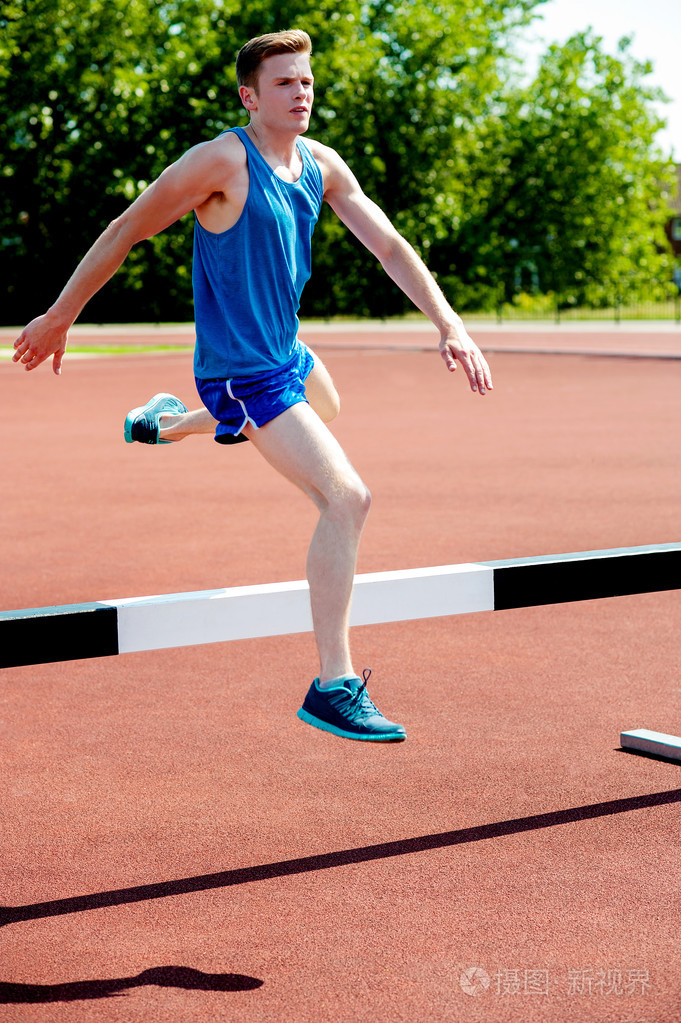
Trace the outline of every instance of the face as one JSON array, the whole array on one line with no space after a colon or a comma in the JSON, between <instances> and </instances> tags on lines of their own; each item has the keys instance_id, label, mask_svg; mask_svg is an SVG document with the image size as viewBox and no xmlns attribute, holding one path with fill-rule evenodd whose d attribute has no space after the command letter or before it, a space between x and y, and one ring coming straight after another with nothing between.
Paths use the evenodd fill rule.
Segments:
<instances>
[{"instance_id":1,"label":"face","mask_svg":"<svg viewBox=\"0 0 681 1023\"><path fill-rule=\"evenodd\" d=\"M239 91L243 103L254 119L275 130L284 130L300 134L308 130L314 94L309 54L280 54L268 58L260 64L257 86L257 91L244 86Z\"/></svg>"}]
</instances>

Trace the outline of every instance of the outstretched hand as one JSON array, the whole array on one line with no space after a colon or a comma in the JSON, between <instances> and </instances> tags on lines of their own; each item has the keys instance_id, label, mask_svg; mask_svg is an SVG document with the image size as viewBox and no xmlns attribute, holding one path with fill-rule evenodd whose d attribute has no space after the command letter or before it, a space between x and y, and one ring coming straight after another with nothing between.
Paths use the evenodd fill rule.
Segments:
<instances>
[{"instance_id":1,"label":"outstretched hand","mask_svg":"<svg viewBox=\"0 0 681 1023\"><path fill-rule=\"evenodd\" d=\"M493 388L491 373L487 362L480 350L461 323L442 335L439 346L442 357L449 371L454 372L457 367L457 361L461 364L468 378L471 390L482 395Z\"/></svg>"},{"instance_id":2,"label":"outstretched hand","mask_svg":"<svg viewBox=\"0 0 681 1023\"><path fill-rule=\"evenodd\" d=\"M55 326L49 322L49 316L45 314L34 319L26 326L19 337L14 343L15 350L12 362L23 364L26 370L34 370L52 355L54 374L60 375L63 356L67 346L67 330L61 326Z\"/></svg>"}]
</instances>

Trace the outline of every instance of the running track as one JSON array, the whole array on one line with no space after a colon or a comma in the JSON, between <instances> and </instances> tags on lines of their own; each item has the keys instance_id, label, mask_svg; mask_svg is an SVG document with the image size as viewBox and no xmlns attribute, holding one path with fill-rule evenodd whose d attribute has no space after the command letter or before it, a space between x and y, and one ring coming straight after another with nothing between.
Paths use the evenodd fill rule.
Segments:
<instances>
[{"instance_id":1,"label":"running track","mask_svg":"<svg viewBox=\"0 0 681 1023\"><path fill-rule=\"evenodd\" d=\"M680 734L679 597L673 592L356 629L356 665L373 667L372 694L386 714L406 723L410 739L400 746L360 747L306 727L294 716L315 669L312 638L303 635L2 671L2 905L20 908L0 932L0 1021L319 1023L535 1023L670 1023L681 1018L681 972L678 955L681 765L618 751L620 729L642 727ZM364 572L678 540L681 360L491 353L496 391L480 400L423 348L423 333L401 334L394 352L384 330L368 342L311 330L344 400L335 431L375 496L358 569ZM44 367L31 375L0 361L3 490L0 601L5 609L301 578L314 515L303 498L261 464L248 445L225 449L202 437L159 449L122 443L124 412L162 388L194 401L189 355L179 352L70 359L58 380ZM680 336L562 334L541 344L657 354L681 351Z\"/></svg>"}]
</instances>

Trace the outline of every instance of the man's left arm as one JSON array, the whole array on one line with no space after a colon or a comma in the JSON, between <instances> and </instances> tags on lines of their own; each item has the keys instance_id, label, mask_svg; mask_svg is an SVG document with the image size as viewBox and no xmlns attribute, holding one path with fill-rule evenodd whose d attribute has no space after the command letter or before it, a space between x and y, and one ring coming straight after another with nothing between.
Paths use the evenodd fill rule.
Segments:
<instances>
[{"instance_id":1,"label":"man's left arm","mask_svg":"<svg viewBox=\"0 0 681 1023\"><path fill-rule=\"evenodd\" d=\"M325 148L321 160L325 173L325 199L340 219L378 260L391 278L418 308L434 323L440 334L440 352L447 367L452 373L459 361L466 373L471 389L483 395L493 386L489 367L481 351L469 335L460 317L453 310L426 266L411 245L402 237L379 207L365 195L353 173L336 153Z\"/></svg>"}]
</instances>

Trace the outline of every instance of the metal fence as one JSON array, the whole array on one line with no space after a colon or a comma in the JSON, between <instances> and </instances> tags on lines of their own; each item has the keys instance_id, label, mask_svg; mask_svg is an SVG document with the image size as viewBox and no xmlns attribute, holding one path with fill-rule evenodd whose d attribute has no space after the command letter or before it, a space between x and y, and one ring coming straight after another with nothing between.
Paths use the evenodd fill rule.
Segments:
<instances>
[{"instance_id":1,"label":"metal fence","mask_svg":"<svg viewBox=\"0 0 681 1023\"><path fill-rule=\"evenodd\" d=\"M528 301L520 301L516 303L505 303L497 307L496 311L487 314L487 319L495 318L498 323L526 320L550 321L555 323L585 321L600 321L618 323L625 321L645 320L650 321L671 321L681 325L681 292L672 298L662 301L649 300L629 301L624 297L616 297L612 304L595 306L571 304L553 296L534 296Z\"/></svg>"}]
</instances>

